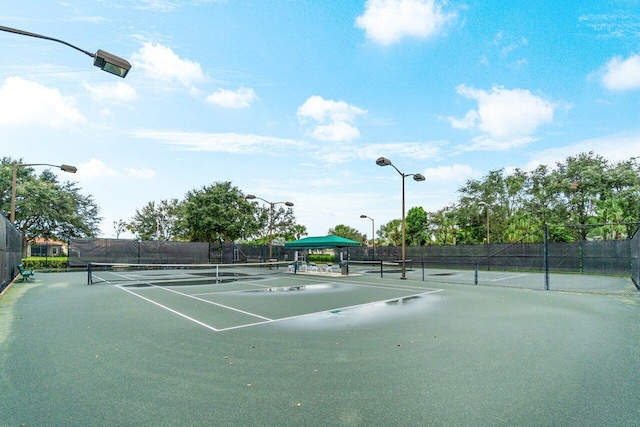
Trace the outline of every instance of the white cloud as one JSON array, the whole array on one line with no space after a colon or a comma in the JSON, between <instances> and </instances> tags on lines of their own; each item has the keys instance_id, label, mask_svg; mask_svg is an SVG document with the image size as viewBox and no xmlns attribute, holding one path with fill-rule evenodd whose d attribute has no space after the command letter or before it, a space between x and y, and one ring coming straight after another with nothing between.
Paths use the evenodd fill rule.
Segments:
<instances>
[{"instance_id":1,"label":"white cloud","mask_svg":"<svg viewBox=\"0 0 640 427\"><path fill-rule=\"evenodd\" d=\"M273 155L286 153L292 148L306 148L308 144L295 140L250 134L224 133L196 133L176 131L161 131L139 130L130 132L133 137L152 140L172 146L176 150L203 152L219 152L243 154L266 153Z\"/></svg>"},{"instance_id":2,"label":"white cloud","mask_svg":"<svg viewBox=\"0 0 640 427\"><path fill-rule=\"evenodd\" d=\"M469 144L461 145L457 147L460 151L503 151L527 145L537 140L538 139L528 136L505 138L496 138L489 136L480 136L472 139Z\"/></svg>"},{"instance_id":3,"label":"white cloud","mask_svg":"<svg viewBox=\"0 0 640 427\"><path fill-rule=\"evenodd\" d=\"M139 179L150 179L156 176L156 172L148 168L132 169L134 168L124 168L124 174L120 173L106 165L103 161L92 157L88 162L79 164L77 167L76 177L80 180L88 181L103 178L120 178L129 177Z\"/></svg>"},{"instance_id":4,"label":"white cloud","mask_svg":"<svg viewBox=\"0 0 640 427\"><path fill-rule=\"evenodd\" d=\"M640 134L614 134L581 141L568 145L534 152L530 154L531 160L526 169L533 169L541 164L555 166L556 162L561 162L570 156L575 156L581 153L593 152L604 157L612 162L627 161L637 153L640 146Z\"/></svg>"},{"instance_id":5,"label":"white cloud","mask_svg":"<svg viewBox=\"0 0 640 427\"><path fill-rule=\"evenodd\" d=\"M474 128L477 124L480 119L478 112L474 110L470 110L462 119L448 118L453 128L465 130Z\"/></svg>"},{"instance_id":6,"label":"white cloud","mask_svg":"<svg viewBox=\"0 0 640 427\"><path fill-rule=\"evenodd\" d=\"M303 122L308 118L312 119L317 123L310 135L316 139L326 141L350 141L360 138L360 133L357 127L351 124L359 115L365 115L367 111L354 106L350 105L343 101L326 100L319 96L312 96L306 100L304 104L298 108L297 114L300 121Z\"/></svg>"},{"instance_id":7,"label":"white cloud","mask_svg":"<svg viewBox=\"0 0 640 427\"><path fill-rule=\"evenodd\" d=\"M449 121L454 128L461 129L478 129L486 134L473 138L471 146L461 147L464 151L475 150L502 150L524 145L536 140L531 136L540 126L553 121L555 107L553 103L533 94L527 90L521 89L506 89L502 87L494 86L489 92L469 87L465 85L459 85L456 89L458 94L477 101L478 105L477 110L471 110L461 119L450 117Z\"/></svg>"},{"instance_id":8,"label":"white cloud","mask_svg":"<svg viewBox=\"0 0 640 427\"><path fill-rule=\"evenodd\" d=\"M358 160L371 160L372 166L377 158L384 155L395 159L402 158L417 160L435 159L440 157L442 142L433 142L429 143L419 142L413 142L399 143L362 144L353 144L342 146L340 150L335 150L335 147L325 147L318 152L314 157L328 163L337 164Z\"/></svg>"},{"instance_id":9,"label":"white cloud","mask_svg":"<svg viewBox=\"0 0 640 427\"><path fill-rule=\"evenodd\" d=\"M100 160L95 158L91 158L87 163L82 163L77 165L77 170L76 175L78 179L83 180L90 180L98 178L111 177L118 177L119 175L116 171L110 168Z\"/></svg>"},{"instance_id":10,"label":"white cloud","mask_svg":"<svg viewBox=\"0 0 640 427\"><path fill-rule=\"evenodd\" d=\"M602 78L602 82L606 88L614 90L630 90L640 88L640 55L633 55L624 60L620 57L614 57L604 66L604 75Z\"/></svg>"},{"instance_id":11,"label":"white cloud","mask_svg":"<svg viewBox=\"0 0 640 427\"><path fill-rule=\"evenodd\" d=\"M364 14L356 18L356 27L365 30L367 37L375 42L384 45L390 45L399 41L405 37L412 37L425 39L435 35L441 30L446 23L456 17L456 13L446 13L442 11L442 5L433 0L367 0Z\"/></svg>"},{"instance_id":12,"label":"white cloud","mask_svg":"<svg viewBox=\"0 0 640 427\"><path fill-rule=\"evenodd\" d=\"M236 109L245 108L249 107L252 102L258 98L253 89L249 88L249 89L241 87L236 91L220 89L207 97L206 101L220 106L225 108Z\"/></svg>"},{"instance_id":13,"label":"white cloud","mask_svg":"<svg viewBox=\"0 0 640 427\"><path fill-rule=\"evenodd\" d=\"M119 82L111 84L101 84L93 86L85 82L83 82L84 87L89 91L93 100L98 101L108 100L115 101L121 101L123 102L136 100L137 94L134 88L123 82Z\"/></svg>"},{"instance_id":14,"label":"white cloud","mask_svg":"<svg viewBox=\"0 0 640 427\"><path fill-rule=\"evenodd\" d=\"M428 182L438 182L442 183L451 182L465 182L470 178L475 177L481 174L468 165L463 165L455 164L450 166L441 166L434 168L428 168L423 171L423 174Z\"/></svg>"},{"instance_id":15,"label":"white cloud","mask_svg":"<svg viewBox=\"0 0 640 427\"><path fill-rule=\"evenodd\" d=\"M46 87L38 83L32 82L19 77L8 77L0 89L0 126L21 125L41 125L56 128L60 128L71 125L85 122L84 116L73 106L73 98L63 97L59 90Z\"/></svg>"},{"instance_id":16,"label":"white cloud","mask_svg":"<svg viewBox=\"0 0 640 427\"><path fill-rule=\"evenodd\" d=\"M199 63L183 59L173 52L171 48L158 44L147 42L143 46L138 53L133 54L131 59L134 66L142 69L150 78L168 82L177 81L186 86L190 86L194 83L206 80L206 76L204 74Z\"/></svg>"},{"instance_id":17,"label":"white cloud","mask_svg":"<svg viewBox=\"0 0 640 427\"><path fill-rule=\"evenodd\" d=\"M124 168L125 172L128 177L132 177L138 179L149 179L153 178L157 175L156 172L148 168L135 169L129 168Z\"/></svg>"}]
</instances>

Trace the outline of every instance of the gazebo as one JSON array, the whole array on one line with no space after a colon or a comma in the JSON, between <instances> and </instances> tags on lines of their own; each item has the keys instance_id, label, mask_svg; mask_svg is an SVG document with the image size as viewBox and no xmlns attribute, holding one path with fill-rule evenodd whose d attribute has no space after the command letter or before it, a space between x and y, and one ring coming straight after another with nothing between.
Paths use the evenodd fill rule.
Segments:
<instances>
[{"instance_id":1,"label":"gazebo","mask_svg":"<svg viewBox=\"0 0 640 427\"><path fill-rule=\"evenodd\" d=\"M328 235L326 236L306 237L301 239L285 243L285 248L296 250L295 260L296 264L296 270L297 272L298 258L298 250L341 248L347 247L347 260L348 258L348 247L360 246L359 242L349 239L334 235ZM342 274L348 274L348 270L344 269ZM342 255L340 259L342 260Z\"/></svg>"},{"instance_id":2,"label":"gazebo","mask_svg":"<svg viewBox=\"0 0 640 427\"><path fill-rule=\"evenodd\" d=\"M334 235L326 235L328 236L308 237L285 243L285 248L297 250L313 249L340 248L354 246L360 246L359 242L349 239Z\"/></svg>"}]
</instances>

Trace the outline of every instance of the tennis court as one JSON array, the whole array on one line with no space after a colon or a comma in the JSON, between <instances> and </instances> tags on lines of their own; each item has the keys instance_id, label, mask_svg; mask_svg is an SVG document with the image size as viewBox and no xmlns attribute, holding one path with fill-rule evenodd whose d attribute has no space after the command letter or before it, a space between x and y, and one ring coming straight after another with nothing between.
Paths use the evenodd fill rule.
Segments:
<instances>
[{"instance_id":1,"label":"tennis court","mask_svg":"<svg viewBox=\"0 0 640 427\"><path fill-rule=\"evenodd\" d=\"M87 273L38 273L34 283L15 283L0 301L0 425L327 425L346 426L375 425L636 425L640 415L640 301L637 297L538 291L517 288L463 285L436 280L402 280L369 274L333 275L284 273L218 280L201 275L191 284L184 275L177 284L161 270L151 278L126 274L122 280L106 280L87 286Z\"/></svg>"},{"instance_id":2,"label":"tennis court","mask_svg":"<svg viewBox=\"0 0 640 427\"><path fill-rule=\"evenodd\" d=\"M199 268L186 265L178 269L156 268L145 270L126 271L122 268L116 270L92 272L91 283L115 284L117 288L158 307L203 327L218 332L285 320L292 320L305 316L316 316L326 312L337 313L370 305L385 305L416 298L424 298L429 294L440 292L442 289L433 289L406 283L399 285L392 285L354 280L348 281L340 280L334 275L312 274L290 274L287 270L287 263L274 263L245 264Z\"/></svg>"}]
</instances>

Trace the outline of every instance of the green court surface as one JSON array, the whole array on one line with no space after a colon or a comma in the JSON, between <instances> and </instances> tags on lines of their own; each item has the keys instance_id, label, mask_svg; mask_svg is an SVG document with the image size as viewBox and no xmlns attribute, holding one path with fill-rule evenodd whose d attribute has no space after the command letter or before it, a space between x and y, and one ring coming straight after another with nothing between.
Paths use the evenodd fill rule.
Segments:
<instances>
[{"instance_id":1,"label":"green court surface","mask_svg":"<svg viewBox=\"0 0 640 427\"><path fill-rule=\"evenodd\" d=\"M281 274L259 280L188 286L150 286L139 282L87 285L86 273L37 273L33 283L14 283L0 301L0 426L172 426L176 425L257 426L637 426L640 419L640 300L637 296L572 293L504 287L463 285L436 280L402 280L372 275L333 276Z\"/></svg>"}]
</instances>

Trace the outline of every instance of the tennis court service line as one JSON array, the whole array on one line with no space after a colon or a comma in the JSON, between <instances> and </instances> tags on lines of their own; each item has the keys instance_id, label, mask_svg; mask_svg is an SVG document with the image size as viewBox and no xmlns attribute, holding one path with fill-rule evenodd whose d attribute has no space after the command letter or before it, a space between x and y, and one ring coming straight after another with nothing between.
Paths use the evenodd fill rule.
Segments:
<instances>
[{"instance_id":1,"label":"tennis court service line","mask_svg":"<svg viewBox=\"0 0 640 427\"><path fill-rule=\"evenodd\" d=\"M267 321L271 321L274 320L257 314L252 313L222 304L200 298L196 296L176 291L168 288L155 286L156 285L150 285L154 288L159 289L193 299L209 304L223 308L253 317L255 317Z\"/></svg>"},{"instance_id":2,"label":"tennis court service line","mask_svg":"<svg viewBox=\"0 0 640 427\"><path fill-rule=\"evenodd\" d=\"M162 308L177 315L215 332L219 332L220 330L213 327L184 314L143 296L129 290L121 286L115 286L118 288L135 296L153 304Z\"/></svg>"},{"instance_id":3,"label":"tennis court service line","mask_svg":"<svg viewBox=\"0 0 640 427\"><path fill-rule=\"evenodd\" d=\"M529 274L524 273L526 274L521 274L500 278L490 280L490 282L495 282L500 281L513 279L528 276Z\"/></svg>"}]
</instances>

